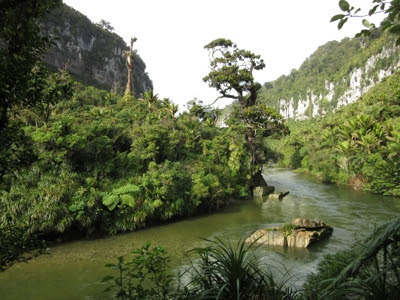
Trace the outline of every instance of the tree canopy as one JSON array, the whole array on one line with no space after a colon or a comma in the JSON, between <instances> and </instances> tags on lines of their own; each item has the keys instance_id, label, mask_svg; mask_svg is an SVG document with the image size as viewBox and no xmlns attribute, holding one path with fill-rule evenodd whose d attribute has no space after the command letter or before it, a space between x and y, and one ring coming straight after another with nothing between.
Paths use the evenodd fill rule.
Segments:
<instances>
[{"instance_id":1,"label":"tree canopy","mask_svg":"<svg viewBox=\"0 0 400 300\"><path fill-rule=\"evenodd\" d=\"M265 66L264 61L257 55L247 50L238 49L236 44L229 39L219 38L207 44L204 48L208 50L212 59L210 63L211 71L203 80L208 83L210 87L216 88L220 93L222 98L229 98L237 100L242 107L248 107L256 104L257 93L261 89L261 85L253 79L253 70L262 70ZM232 90L236 92L236 95L230 93ZM244 96L248 93L247 97Z\"/></svg>"}]
</instances>

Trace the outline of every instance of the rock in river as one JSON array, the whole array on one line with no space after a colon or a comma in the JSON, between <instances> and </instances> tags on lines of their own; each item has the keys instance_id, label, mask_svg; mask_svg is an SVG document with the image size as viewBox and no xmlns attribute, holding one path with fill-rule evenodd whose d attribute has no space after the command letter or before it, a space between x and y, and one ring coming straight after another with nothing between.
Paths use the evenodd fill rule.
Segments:
<instances>
[{"instance_id":1,"label":"rock in river","mask_svg":"<svg viewBox=\"0 0 400 300\"><path fill-rule=\"evenodd\" d=\"M289 224L283 226L257 230L250 237L246 239L246 242L252 243L253 242L269 245L288 247L297 247L306 248L311 244L328 236L333 232L333 228L321 221L315 221L306 219L296 218Z\"/></svg>"}]
</instances>

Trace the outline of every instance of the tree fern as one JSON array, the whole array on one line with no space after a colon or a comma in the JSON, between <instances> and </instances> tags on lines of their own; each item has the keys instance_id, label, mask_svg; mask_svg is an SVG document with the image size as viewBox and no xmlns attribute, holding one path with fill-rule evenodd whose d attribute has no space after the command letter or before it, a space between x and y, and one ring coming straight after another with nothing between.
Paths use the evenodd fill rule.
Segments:
<instances>
[{"instance_id":1,"label":"tree fern","mask_svg":"<svg viewBox=\"0 0 400 300\"><path fill-rule=\"evenodd\" d=\"M134 197L130 194L136 193L140 191L140 187L136 185L132 184L128 184L118 188L111 191L113 192L106 193L104 194L102 203L111 211L115 209L117 205L121 203L121 204L126 205L132 207L134 207L136 203Z\"/></svg>"}]
</instances>

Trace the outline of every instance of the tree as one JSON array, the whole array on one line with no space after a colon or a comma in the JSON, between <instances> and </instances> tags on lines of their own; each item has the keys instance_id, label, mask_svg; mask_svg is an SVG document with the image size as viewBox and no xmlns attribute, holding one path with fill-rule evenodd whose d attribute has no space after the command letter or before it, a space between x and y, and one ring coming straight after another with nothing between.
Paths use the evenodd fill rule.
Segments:
<instances>
[{"instance_id":1,"label":"tree","mask_svg":"<svg viewBox=\"0 0 400 300\"><path fill-rule=\"evenodd\" d=\"M251 106L256 104L256 100L258 92L261 88L260 84L254 80L253 73L254 70L262 70L265 66L263 59L251 52L246 50L238 49L236 44L228 39L219 38L213 41L205 46L204 48L210 51L210 54L213 60L210 63L211 71L207 76L203 78L203 81L208 82L209 86L217 89L221 94L220 98L229 98L237 100L242 108ZM229 94L233 89L237 95Z\"/></svg>"},{"instance_id":2,"label":"tree","mask_svg":"<svg viewBox=\"0 0 400 300\"><path fill-rule=\"evenodd\" d=\"M103 29L108 31L110 32L114 31L114 27L111 26L111 23L103 19L100 19L102 20L98 23L96 25Z\"/></svg>"},{"instance_id":3,"label":"tree","mask_svg":"<svg viewBox=\"0 0 400 300\"><path fill-rule=\"evenodd\" d=\"M399 21L400 13L400 0L393 0L389 1L385 0L372 0L372 6L366 14L362 12L361 8L356 8L352 6L345 0L339 0L339 6L343 13L335 15L331 18L331 22L339 21L338 28L341 29L346 22L347 22L349 18L363 18L362 23L366 28L360 31L359 35L369 35L372 31L376 29L376 25L374 23L370 23L367 18L377 14L386 14L387 16L381 23L382 30L387 30L391 33L400 36L400 27ZM400 37L397 40L397 44L400 44Z\"/></svg>"},{"instance_id":4,"label":"tree","mask_svg":"<svg viewBox=\"0 0 400 300\"><path fill-rule=\"evenodd\" d=\"M0 133L7 127L9 119L9 112L12 107L16 105L31 107L44 101L42 93L45 88L41 83L43 79L47 77L44 66L41 61L51 43L50 37L42 36L40 32L40 28L38 20L51 10L61 4L62 0L45 0L41 1L23 0L6 0L1 2L0 7L0 118Z\"/></svg>"},{"instance_id":5,"label":"tree","mask_svg":"<svg viewBox=\"0 0 400 300\"><path fill-rule=\"evenodd\" d=\"M245 127L245 133L248 149L250 153L250 164L254 166L259 166L265 162L264 150L260 139L271 133L271 131L263 129L269 128L268 123L277 123L276 129L284 129L283 119L274 111L266 108L257 103L257 99L258 93L261 88L261 84L255 81L253 75L253 70L262 70L265 66L264 61L257 55L247 50L238 49L236 44L228 39L221 38L213 41L204 47L210 51L212 59L210 63L211 71L203 80L209 84L209 86L217 89L221 95L217 100L220 98L230 98L238 101L240 108L236 116Z\"/></svg>"},{"instance_id":6,"label":"tree","mask_svg":"<svg viewBox=\"0 0 400 300\"><path fill-rule=\"evenodd\" d=\"M129 51L125 51L124 54L126 58L126 64L128 72L127 87L126 85L125 95L132 95L132 79L133 61L134 57L133 46L134 42L138 41L137 40L137 38L131 38Z\"/></svg>"}]
</instances>

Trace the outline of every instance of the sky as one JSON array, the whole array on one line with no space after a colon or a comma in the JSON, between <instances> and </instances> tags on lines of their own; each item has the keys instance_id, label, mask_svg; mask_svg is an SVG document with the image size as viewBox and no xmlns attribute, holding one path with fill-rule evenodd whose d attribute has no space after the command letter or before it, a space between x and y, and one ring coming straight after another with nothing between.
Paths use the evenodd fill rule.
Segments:
<instances>
[{"instance_id":1,"label":"sky","mask_svg":"<svg viewBox=\"0 0 400 300\"><path fill-rule=\"evenodd\" d=\"M352 37L362 29L361 19L352 19L339 31L336 23L329 23L332 16L341 13L337 0L287 0L281 1L261 0L63 0L66 4L86 15L92 22L96 23L103 19L109 22L116 32L128 43L131 37L137 37L134 47L147 66L146 71L153 82L154 92L161 98L168 98L179 106L180 110L184 109L187 102L196 98L206 104L213 103L219 94L201 79L210 72L208 51L203 46L218 38L231 39L241 49L249 50L263 58L266 66L263 70L254 72L255 80L262 84L276 79L282 75L288 75L292 69L298 69L304 60L316 51L318 47L332 40L340 40L346 37ZM348 0L353 6L369 9L372 5L372 0ZM222 99L217 102L217 107L223 107L231 101Z\"/></svg>"}]
</instances>

